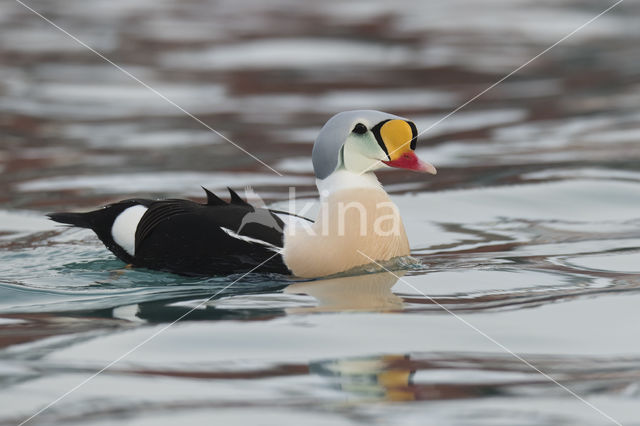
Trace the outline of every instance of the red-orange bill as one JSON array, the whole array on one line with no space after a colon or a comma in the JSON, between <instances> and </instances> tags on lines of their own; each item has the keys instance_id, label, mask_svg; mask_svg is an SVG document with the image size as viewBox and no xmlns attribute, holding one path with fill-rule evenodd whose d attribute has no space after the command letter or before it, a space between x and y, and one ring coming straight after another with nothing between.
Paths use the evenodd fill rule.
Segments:
<instances>
[{"instance_id":1,"label":"red-orange bill","mask_svg":"<svg viewBox=\"0 0 640 426\"><path fill-rule=\"evenodd\" d=\"M429 173L434 175L437 174L436 168L432 165L419 159L415 153L411 151L402 154L401 156L394 160L384 161L381 161L385 164L391 167L405 169L420 172Z\"/></svg>"}]
</instances>

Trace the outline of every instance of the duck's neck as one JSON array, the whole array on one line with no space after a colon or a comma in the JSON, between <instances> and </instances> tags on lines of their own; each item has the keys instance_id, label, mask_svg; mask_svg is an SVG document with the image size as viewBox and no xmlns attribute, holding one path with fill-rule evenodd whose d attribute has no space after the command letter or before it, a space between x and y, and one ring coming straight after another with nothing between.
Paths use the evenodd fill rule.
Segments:
<instances>
[{"instance_id":1,"label":"duck's neck","mask_svg":"<svg viewBox=\"0 0 640 426\"><path fill-rule=\"evenodd\" d=\"M331 195L341 191L350 189L369 190L375 190L385 192L383 188L374 173L371 172L362 174L351 172L345 169L336 171L326 178L321 180L317 178L316 182L320 195L321 201L327 198Z\"/></svg>"},{"instance_id":2,"label":"duck's neck","mask_svg":"<svg viewBox=\"0 0 640 426\"><path fill-rule=\"evenodd\" d=\"M392 202L373 173L361 175L341 169L317 184L321 195L321 208L318 218L311 228L306 230L292 229L285 233L284 258L287 265L295 275L303 277L315 277L339 273L360 265L371 263L371 259L378 261L385 261L398 256L405 256L409 254L408 240L397 207Z\"/></svg>"}]
</instances>

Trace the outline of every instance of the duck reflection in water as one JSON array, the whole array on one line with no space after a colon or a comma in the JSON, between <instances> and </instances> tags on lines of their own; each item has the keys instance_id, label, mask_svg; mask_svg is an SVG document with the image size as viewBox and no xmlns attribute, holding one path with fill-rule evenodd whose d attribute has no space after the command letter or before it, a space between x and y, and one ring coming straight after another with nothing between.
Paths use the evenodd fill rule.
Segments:
<instances>
[{"instance_id":1,"label":"duck reflection in water","mask_svg":"<svg viewBox=\"0 0 640 426\"><path fill-rule=\"evenodd\" d=\"M411 379L414 373L408 355L383 355L357 358L347 358L309 362L309 373L329 378L333 386L358 398L394 401L408 401L416 399ZM391 289L405 272L397 271L342 277L338 277L315 281L295 283L285 288L284 292L290 294L306 294L317 300L318 305L313 307L293 308L287 309L287 313L346 311L400 311L403 307L403 299L392 293Z\"/></svg>"},{"instance_id":2,"label":"duck reflection in water","mask_svg":"<svg viewBox=\"0 0 640 426\"><path fill-rule=\"evenodd\" d=\"M260 289L253 286L245 288L230 288L235 294L229 296L225 290L219 297L202 304L202 300L193 295L176 297L139 303L125 307L116 307L100 316L110 316L129 321L164 322L172 321L179 318L183 321L206 320L268 320L282 316L315 312L358 311L381 312L402 311L404 303L402 298L392 293L391 289L404 273L404 271L370 273L351 276L338 276L320 280L302 281L279 285L272 284L267 288ZM279 290L289 296L284 300L273 300L274 293ZM207 289L203 296L208 295L212 289Z\"/></svg>"},{"instance_id":3,"label":"duck reflection in water","mask_svg":"<svg viewBox=\"0 0 640 426\"><path fill-rule=\"evenodd\" d=\"M415 389L412 382L412 378L415 372L411 365L409 355L384 355L356 358L346 358L309 363L309 373L330 378L333 386L358 398L394 401L409 401L417 399Z\"/></svg>"},{"instance_id":4,"label":"duck reflection in water","mask_svg":"<svg viewBox=\"0 0 640 426\"><path fill-rule=\"evenodd\" d=\"M285 288L284 292L288 294L306 294L317 300L318 305L313 307L289 308L286 313L322 312L339 311L392 311L401 310L403 306L403 299L392 293L391 289L404 273L404 271L392 272L384 272L352 276L344 276L315 281L303 282L292 284Z\"/></svg>"}]
</instances>

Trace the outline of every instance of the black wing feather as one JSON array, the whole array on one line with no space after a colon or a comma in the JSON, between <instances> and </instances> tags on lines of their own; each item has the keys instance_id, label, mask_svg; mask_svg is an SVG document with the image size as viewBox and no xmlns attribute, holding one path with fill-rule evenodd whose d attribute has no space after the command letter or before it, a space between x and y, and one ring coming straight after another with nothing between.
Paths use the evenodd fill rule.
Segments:
<instances>
[{"instance_id":1,"label":"black wing feather","mask_svg":"<svg viewBox=\"0 0 640 426\"><path fill-rule=\"evenodd\" d=\"M230 202L231 204L247 206L252 206L240 197L234 190L229 187L227 187L228 190L231 198Z\"/></svg>"},{"instance_id":2,"label":"black wing feather","mask_svg":"<svg viewBox=\"0 0 640 426\"><path fill-rule=\"evenodd\" d=\"M207 205L212 206L223 206L228 204L228 203L221 199L216 195L203 186L202 185L202 189L205 191L207 198Z\"/></svg>"},{"instance_id":3,"label":"black wing feather","mask_svg":"<svg viewBox=\"0 0 640 426\"><path fill-rule=\"evenodd\" d=\"M136 231L136 246L134 264L141 266L189 275L219 275L247 271L259 266L259 271L268 272L289 273L281 257L274 249L281 248L283 240L282 221L266 209L255 208L239 197L237 193L231 191L231 203L223 202L218 198L207 190L207 204L201 204L186 200L163 200L152 203L141 219ZM258 241L248 241L231 236L235 233Z\"/></svg>"},{"instance_id":4,"label":"black wing feather","mask_svg":"<svg viewBox=\"0 0 640 426\"><path fill-rule=\"evenodd\" d=\"M184 214L188 214L193 212L193 205L198 206L198 204L188 200L162 200L151 204L139 223L137 227L135 237L136 247L147 238L161 222L173 216Z\"/></svg>"},{"instance_id":5,"label":"black wing feather","mask_svg":"<svg viewBox=\"0 0 640 426\"><path fill-rule=\"evenodd\" d=\"M139 266L186 275L207 276L247 272L254 269L258 272L290 273L277 249L282 247L284 222L274 213L290 213L254 207L241 198L236 192L230 189L231 203L225 202L209 190L203 188L207 196L207 204L200 204L192 201L175 199L163 200L131 199L112 204L91 212L83 213L56 213L48 215L52 220L76 226L91 228L108 248L121 260ZM148 208L136 228L134 257L128 253L114 241L111 233L114 220L126 209L136 205L142 205ZM252 238L247 242L242 236Z\"/></svg>"}]
</instances>

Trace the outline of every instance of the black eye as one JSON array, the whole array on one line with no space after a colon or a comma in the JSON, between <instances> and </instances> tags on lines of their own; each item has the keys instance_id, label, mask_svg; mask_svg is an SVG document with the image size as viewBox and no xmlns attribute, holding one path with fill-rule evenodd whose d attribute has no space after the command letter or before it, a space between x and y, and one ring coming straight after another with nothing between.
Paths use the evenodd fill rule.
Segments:
<instances>
[{"instance_id":1,"label":"black eye","mask_svg":"<svg viewBox=\"0 0 640 426\"><path fill-rule=\"evenodd\" d=\"M367 132L368 131L367 127L363 124L361 123L357 123L354 127L352 131L354 133L359 134L363 134Z\"/></svg>"}]
</instances>

